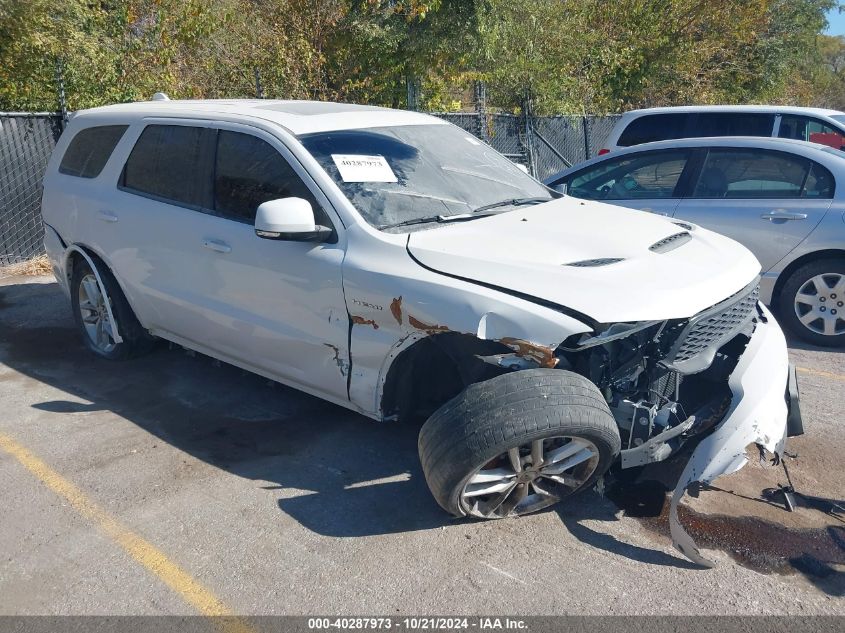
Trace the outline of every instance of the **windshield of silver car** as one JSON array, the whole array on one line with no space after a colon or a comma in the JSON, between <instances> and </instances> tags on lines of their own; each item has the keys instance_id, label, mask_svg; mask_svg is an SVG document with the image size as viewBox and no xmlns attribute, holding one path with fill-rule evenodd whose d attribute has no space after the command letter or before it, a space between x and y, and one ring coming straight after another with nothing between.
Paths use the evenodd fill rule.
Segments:
<instances>
[{"instance_id":1,"label":"windshield of silver car","mask_svg":"<svg viewBox=\"0 0 845 633\"><path fill-rule=\"evenodd\" d=\"M384 230L404 226L473 218L473 212L480 218L493 212L505 211L527 203L535 204L551 199L557 195L529 176L509 160L467 132L455 126L443 124L429 124L332 131L301 135L299 140L331 177L369 224Z\"/></svg>"}]
</instances>

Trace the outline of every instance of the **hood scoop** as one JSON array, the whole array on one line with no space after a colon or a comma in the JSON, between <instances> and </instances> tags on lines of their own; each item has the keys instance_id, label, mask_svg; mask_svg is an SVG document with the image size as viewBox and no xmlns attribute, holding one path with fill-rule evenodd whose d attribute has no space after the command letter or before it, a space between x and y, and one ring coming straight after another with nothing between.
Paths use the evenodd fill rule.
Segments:
<instances>
[{"instance_id":1,"label":"hood scoop","mask_svg":"<svg viewBox=\"0 0 845 633\"><path fill-rule=\"evenodd\" d=\"M649 250L656 253L665 253L674 250L692 239L691 235L688 231L684 231L669 236L656 242L649 247Z\"/></svg>"},{"instance_id":2,"label":"hood scoop","mask_svg":"<svg viewBox=\"0 0 845 633\"><path fill-rule=\"evenodd\" d=\"M623 261L624 258L598 258L594 259L589 259L563 264L567 266L578 267L597 267L609 265Z\"/></svg>"}]
</instances>

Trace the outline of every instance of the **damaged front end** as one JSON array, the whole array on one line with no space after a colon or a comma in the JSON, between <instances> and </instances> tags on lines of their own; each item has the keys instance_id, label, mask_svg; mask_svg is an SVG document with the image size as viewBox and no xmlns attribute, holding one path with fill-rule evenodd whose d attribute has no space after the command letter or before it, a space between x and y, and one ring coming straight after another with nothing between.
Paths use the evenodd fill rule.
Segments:
<instances>
[{"instance_id":1,"label":"damaged front end","mask_svg":"<svg viewBox=\"0 0 845 633\"><path fill-rule=\"evenodd\" d=\"M781 458L787 433L787 391L789 368L785 339L777 323L758 299L757 280L742 291L689 319L632 324L615 324L596 334L571 337L557 351L559 366L585 375L601 389L616 420L622 439L621 468L631 468L665 460L684 446L695 446L673 494L670 509L670 526L673 543L688 559L707 567L713 563L703 557L678 520L677 506L689 486L695 483L708 484L720 475L734 472L746 463L746 449L752 442ZM797 398L792 405L797 415Z\"/></svg>"}]
</instances>

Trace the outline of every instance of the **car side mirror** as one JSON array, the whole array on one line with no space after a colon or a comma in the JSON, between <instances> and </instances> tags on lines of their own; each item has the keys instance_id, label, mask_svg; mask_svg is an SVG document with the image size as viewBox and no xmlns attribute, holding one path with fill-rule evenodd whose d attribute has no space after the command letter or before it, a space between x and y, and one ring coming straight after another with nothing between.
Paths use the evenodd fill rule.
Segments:
<instances>
[{"instance_id":1,"label":"car side mirror","mask_svg":"<svg viewBox=\"0 0 845 633\"><path fill-rule=\"evenodd\" d=\"M325 241L333 233L331 228L316 224L313 210L311 204L305 199L294 197L266 201L258 206L254 225L256 236L266 239L297 241Z\"/></svg>"},{"instance_id":2,"label":"car side mirror","mask_svg":"<svg viewBox=\"0 0 845 633\"><path fill-rule=\"evenodd\" d=\"M554 186L553 189L562 194L566 195L568 190L568 186L566 182L562 182Z\"/></svg>"}]
</instances>

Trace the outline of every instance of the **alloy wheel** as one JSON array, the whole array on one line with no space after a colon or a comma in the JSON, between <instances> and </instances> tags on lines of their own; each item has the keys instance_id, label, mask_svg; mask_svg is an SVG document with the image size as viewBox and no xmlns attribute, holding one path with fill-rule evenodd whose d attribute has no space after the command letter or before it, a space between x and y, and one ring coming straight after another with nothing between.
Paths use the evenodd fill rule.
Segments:
<instances>
[{"instance_id":1,"label":"alloy wheel","mask_svg":"<svg viewBox=\"0 0 845 633\"><path fill-rule=\"evenodd\" d=\"M78 287L79 309L83 326L93 346L99 351L105 353L111 352L116 346L106 304L107 299L102 292L95 276L89 273L81 279Z\"/></svg>"},{"instance_id":2,"label":"alloy wheel","mask_svg":"<svg viewBox=\"0 0 845 633\"><path fill-rule=\"evenodd\" d=\"M461 505L468 515L483 518L500 518L534 512L552 505L575 492L592 476L599 462L599 450L593 443L580 437L563 436L538 439L526 444L514 447L490 461L470 476L461 493Z\"/></svg>"}]
</instances>

